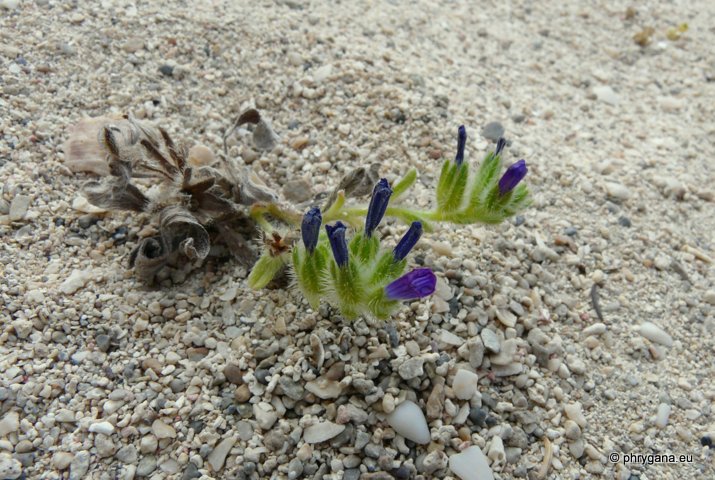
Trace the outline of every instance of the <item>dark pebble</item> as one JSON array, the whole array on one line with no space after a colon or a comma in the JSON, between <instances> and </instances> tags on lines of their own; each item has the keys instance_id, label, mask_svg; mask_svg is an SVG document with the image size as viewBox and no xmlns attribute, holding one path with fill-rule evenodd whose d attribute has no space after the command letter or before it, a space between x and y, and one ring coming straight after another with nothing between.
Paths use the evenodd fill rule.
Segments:
<instances>
[{"instance_id":1,"label":"dark pebble","mask_svg":"<svg viewBox=\"0 0 715 480\"><path fill-rule=\"evenodd\" d=\"M78 219L78 223L81 228L86 229L96 224L99 220L99 218L92 214L86 214L88 215L83 215Z\"/></svg>"},{"instance_id":2,"label":"dark pebble","mask_svg":"<svg viewBox=\"0 0 715 480\"><path fill-rule=\"evenodd\" d=\"M359 480L361 475L361 473L360 469L356 468L352 469L347 469L344 471L343 480Z\"/></svg>"},{"instance_id":3,"label":"dark pebble","mask_svg":"<svg viewBox=\"0 0 715 480\"><path fill-rule=\"evenodd\" d=\"M224 375L229 382L235 385L242 385L243 383L242 373L240 369L237 365L233 364L227 364L223 371Z\"/></svg>"},{"instance_id":4,"label":"dark pebble","mask_svg":"<svg viewBox=\"0 0 715 480\"><path fill-rule=\"evenodd\" d=\"M526 118L525 115L521 114L516 114L512 116L512 121L516 123L522 123L525 119Z\"/></svg>"},{"instance_id":5,"label":"dark pebble","mask_svg":"<svg viewBox=\"0 0 715 480\"><path fill-rule=\"evenodd\" d=\"M256 370L255 372L255 376L257 380L261 383L265 385L267 385L269 382L270 373L269 370Z\"/></svg>"},{"instance_id":6,"label":"dark pebble","mask_svg":"<svg viewBox=\"0 0 715 480\"><path fill-rule=\"evenodd\" d=\"M517 215L514 220L514 225L517 226L523 225L525 221L525 217L521 215Z\"/></svg>"},{"instance_id":7,"label":"dark pebble","mask_svg":"<svg viewBox=\"0 0 715 480\"><path fill-rule=\"evenodd\" d=\"M400 343L399 335L393 323L388 323L386 326L386 331L387 331L392 348L397 348Z\"/></svg>"},{"instance_id":8,"label":"dark pebble","mask_svg":"<svg viewBox=\"0 0 715 480\"><path fill-rule=\"evenodd\" d=\"M200 420L194 420L189 423L189 427L194 430L195 434L199 433L203 430L204 426L204 422Z\"/></svg>"},{"instance_id":9,"label":"dark pebble","mask_svg":"<svg viewBox=\"0 0 715 480\"><path fill-rule=\"evenodd\" d=\"M505 130L502 124L498 122L491 122L484 126L481 132L482 136L486 138L495 142L500 138L504 136Z\"/></svg>"},{"instance_id":10,"label":"dark pebble","mask_svg":"<svg viewBox=\"0 0 715 480\"><path fill-rule=\"evenodd\" d=\"M411 478L412 474L411 470L407 467L407 466L403 465L398 468L392 471L392 474L396 480L407 480Z\"/></svg>"},{"instance_id":11,"label":"dark pebble","mask_svg":"<svg viewBox=\"0 0 715 480\"><path fill-rule=\"evenodd\" d=\"M15 60L15 61L17 64L25 66L28 62L27 61L24 57L20 56L18 56Z\"/></svg>"},{"instance_id":12,"label":"dark pebble","mask_svg":"<svg viewBox=\"0 0 715 480\"><path fill-rule=\"evenodd\" d=\"M196 465L190 462L187 466L187 467L184 471L181 477L181 480L192 480L192 479L200 477L201 475Z\"/></svg>"},{"instance_id":13,"label":"dark pebble","mask_svg":"<svg viewBox=\"0 0 715 480\"><path fill-rule=\"evenodd\" d=\"M485 423L488 416L488 412L484 409L477 407L473 407L470 411L468 418L476 425L481 426L479 427L484 427L486 423Z\"/></svg>"},{"instance_id":14,"label":"dark pebble","mask_svg":"<svg viewBox=\"0 0 715 480\"><path fill-rule=\"evenodd\" d=\"M567 227L564 231L564 233L565 235L573 237L574 236L578 233L578 230L574 227Z\"/></svg>"},{"instance_id":15,"label":"dark pebble","mask_svg":"<svg viewBox=\"0 0 715 480\"><path fill-rule=\"evenodd\" d=\"M56 226L64 226L65 224L65 219L60 217L56 217L54 220L55 227Z\"/></svg>"},{"instance_id":16,"label":"dark pebble","mask_svg":"<svg viewBox=\"0 0 715 480\"><path fill-rule=\"evenodd\" d=\"M624 216L620 216L622 217L619 217L618 222L621 226L626 227L631 227L631 222L629 218Z\"/></svg>"},{"instance_id":17,"label":"dark pebble","mask_svg":"<svg viewBox=\"0 0 715 480\"><path fill-rule=\"evenodd\" d=\"M245 462L243 465L243 470L245 474L251 475L256 472L257 466L255 462Z\"/></svg>"},{"instance_id":18,"label":"dark pebble","mask_svg":"<svg viewBox=\"0 0 715 480\"><path fill-rule=\"evenodd\" d=\"M492 416L491 415L487 417L485 422L487 427L490 428L495 426L498 425L499 421L498 417Z\"/></svg>"},{"instance_id":19,"label":"dark pebble","mask_svg":"<svg viewBox=\"0 0 715 480\"><path fill-rule=\"evenodd\" d=\"M104 334L100 334L95 338L95 342L99 350L103 352L108 352L111 347L111 339L109 335Z\"/></svg>"},{"instance_id":20,"label":"dark pebble","mask_svg":"<svg viewBox=\"0 0 715 480\"><path fill-rule=\"evenodd\" d=\"M178 379L175 379L170 382L170 387L173 393L179 393L184 391L186 386L185 387L185 382L182 381Z\"/></svg>"},{"instance_id":21,"label":"dark pebble","mask_svg":"<svg viewBox=\"0 0 715 480\"><path fill-rule=\"evenodd\" d=\"M168 77L172 77L173 75L174 67L166 64L159 67L159 72L163 75Z\"/></svg>"},{"instance_id":22,"label":"dark pebble","mask_svg":"<svg viewBox=\"0 0 715 480\"><path fill-rule=\"evenodd\" d=\"M111 237L114 241L114 245L121 245L126 243L128 234L128 228L125 226L120 226L112 233Z\"/></svg>"},{"instance_id":23,"label":"dark pebble","mask_svg":"<svg viewBox=\"0 0 715 480\"><path fill-rule=\"evenodd\" d=\"M294 130L296 129L300 126L300 122L297 120L292 120L287 124L287 128L290 130Z\"/></svg>"},{"instance_id":24,"label":"dark pebble","mask_svg":"<svg viewBox=\"0 0 715 480\"><path fill-rule=\"evenodd\" d=\"M707 436L703 436L700 440L700 442L702 446L706 446L710 448L713 448L713 442L711 437L706 435Z\"/></svg>"}]
</instances>

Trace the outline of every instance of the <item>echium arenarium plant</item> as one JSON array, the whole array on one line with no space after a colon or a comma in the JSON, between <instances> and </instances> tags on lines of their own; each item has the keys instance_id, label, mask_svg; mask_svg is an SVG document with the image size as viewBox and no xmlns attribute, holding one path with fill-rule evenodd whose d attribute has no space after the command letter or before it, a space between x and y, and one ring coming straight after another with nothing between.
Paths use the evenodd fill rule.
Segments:
<instances>
[{"instance_id":1,"label":"echium arenarium plant","mask_svg":"<svg viewBox=\"0 0 715 480\"><path fill-rule=\"evenodd\" d=\"M250 237L259 231L261 252L249 275L247 284L254 288L264 288L288 269L297 287L315 309L325 301L350 319L360 316L386 320L404 302L433 294L437 277L427 268L408 269L408 255L425 231L432 231L436 224L496 224L517 213L529 203L528 190L522 181L528 170L523 159L503 170L504 138L477 166L465 161L466 129L459 126L456 157L443 164L430 211L409 207L407 193L418 177L414 168L393 185L378 176L379 166L359 167L344 177L320 208L317 204L296 206L282 200L250 170L229 157L225 139L240 126L252 126L254 146L260 150L270 150L278 138L256 109L243 112L224 137L224 154L219 161L202 161L180 142L174 142L164 128L151 126L130 116L101 126L96 140L79 138L69 143L68 154L94 145L105 158L109 176L85 184L82 191L91 204L107 209L125 210L148 215L158 227L155 235L142 238L129 257L137 278L152 285L166 268L206 259L214 250L227 250L248 265L254 258ZM408 229L393 249L382 246L377 229L386 216L408 224ZM371 194L368 205L350 205L353 200Z\"/></svg>"},{"instance_id":2,"label":"echium arenarium plant","mask_svg":"<svg viewBox=\"0 0 715 480\"><path fill-rule=\"evenodd\" d=\"M525 161L521 159L502 172L502 155L507 142L500 138L493 152L488 153L480 165L465 163L466 129L461 125L458 130L458 144L455 159L444 162L438 181L432 210L415 210L402 202L418 176L414 168L392 187L384 177L375 183L368 206L347 206L345 190L336 191L322 212L318 207L309 208L300 219L300 241L294 243L291 248L276 248L269 243L248 277L249 286L262 289L286 265L290 266L297 286L314 308L324 301L335 307L347 318L352 319L362 315L369 318L386 319L398 309L401 302L426 297L434 292L437 278L429 268L419 268L407 271L407 256L426 230L432 230L435 223L471 224L476 223L496 224L517 213L529 203L528 189L522 181L528 171ZM383 247L376 230L385 216L392 217L409 224L407 231L392 249ZM279 237L268 223L259 219L258 224L266 227L268 235Z\"/></svg>"}]
</instances>

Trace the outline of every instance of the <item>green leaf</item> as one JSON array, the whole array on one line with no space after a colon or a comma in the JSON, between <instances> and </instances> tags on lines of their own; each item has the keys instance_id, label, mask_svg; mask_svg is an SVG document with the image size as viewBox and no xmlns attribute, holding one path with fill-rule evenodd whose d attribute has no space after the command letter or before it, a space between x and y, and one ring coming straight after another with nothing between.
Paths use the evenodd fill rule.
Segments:
<instances>
[{"instance_id":1,"label":"green leaf","mask_svg":"<svg viewBox=\"0 0 715 480\"><path fill-rule=\"evenodd\" d=\"M247 279L248 286L253 289L260 289L265 287L275 276L285 264L283 258L279 256L275 258L266 252L259 259L253 267Z\"/></svg>"},{"instance_id":2,"label":"green leaf","mask_svg":"<svg viewBox=\"0 0 715 480\"><path fill-rule=\"evenodd\" d=\"M398 198L410 188L415 182L417 178L417 173L416 169L412 168L408 172L398 183L393 186L393 192L391 197L391 201L394 201Z\"/></svg>"}]
</instances>

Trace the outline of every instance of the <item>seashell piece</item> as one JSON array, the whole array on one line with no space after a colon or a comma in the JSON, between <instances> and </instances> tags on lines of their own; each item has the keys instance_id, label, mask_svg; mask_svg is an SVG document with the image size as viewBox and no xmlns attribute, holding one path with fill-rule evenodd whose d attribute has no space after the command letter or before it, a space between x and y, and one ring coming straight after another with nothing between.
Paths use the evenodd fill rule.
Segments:
<instances>
[{"instance_id":1,"label":"seashell piece","mask_svg":"<svg viewBox=\"0 0 715 480\"><path fill-rule=\"evenodd\" d=\"M106 150L98 141L98 135L100 131L105 125L119 121L120 119L108 116L100 116L102 117L86 118L81 120L69 129L69 136L62 146L65 156L64 160L69 169L74 172L89 172L106 177L110 172L108 164L106 160Z\"/></svg>"}]
</instances>

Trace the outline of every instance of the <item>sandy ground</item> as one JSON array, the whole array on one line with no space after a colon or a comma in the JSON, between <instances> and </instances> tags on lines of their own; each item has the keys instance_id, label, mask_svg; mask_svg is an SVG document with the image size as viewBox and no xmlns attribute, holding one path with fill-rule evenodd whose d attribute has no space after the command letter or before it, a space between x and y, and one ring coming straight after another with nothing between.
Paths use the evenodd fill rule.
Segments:
<instances>
[{"instance_id":1,"label":"sandy ground","mask_svg":"<svg viewBox=\"0 0 715 480\"><path fill-rule=\"evenodd\" d=\"M0 431L0 478L452 478L447 459L471 444L484 450L496 478L538 478L549 449L548 478L715 479L714 451L703 445L715 429L715 286L713 282L715 147L715 5L709 1L639 2L629 16L622 2L273 2L76 2L0 1ZM476 163L493 144L480 133L488 122L501 122L510 141L509 159L526 158L535 203L520 219L495 227L445 228L426 237L418 252L421 262L437 271L443 286L433 299L404 308L389 331L382 326L346 323L324 308L314 313L293 291L248 291L245 270L232 261L207 261L169 289L149 290L137 283L125 264L148 218L124 214L88 215L71 207L86 174L73 174L62 162L67 129L83 117L128 112L165 126L173 136L219 149L222 131L249 105L261 109L282 139L279 148L261 155L239 141L231 149L276 188L304 176L319 194L357 165L381 161L383 174L392 180L414 165L421 176L414 202L425 203L443 159L453 155L456 127L464 123L469 130L468 161ZM454 397L451 377L470 360L458 348L488 329L501 345L514 338L523 374L497 377L489 349L479 369L479 393L467 402ZM407 397L426 410L433 442L424 446L401 440L385 422L385 413ZM337 436L323 443L307 444L303 431L326 420L347 427ZM686 463L623 464L625 454L691 455ZM323 400L307 384L329 373L339 381L339 394ZM326 358L323 370L311 368L311 334L324 343ZM539 333L551 341L547 359L538 360ZM632 37L652 26L651 44L640 47ZM684 22L690 28L678 39L668 39L667 31ZM499 319L507 310L519 323L509 328ZM596 294L602 319L593 307Z\"/></svg>"}]
</instances>

